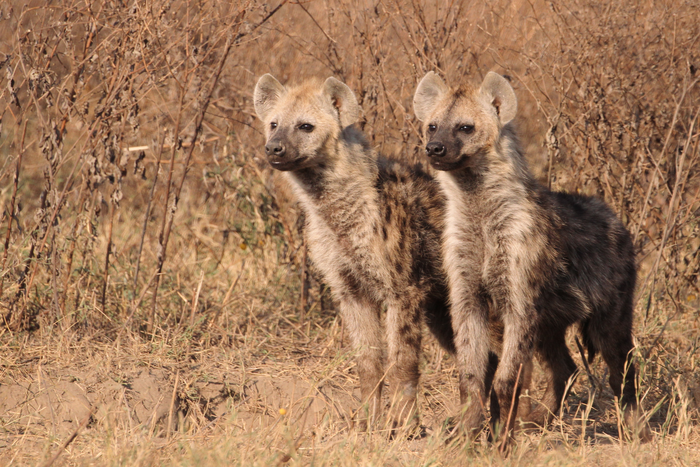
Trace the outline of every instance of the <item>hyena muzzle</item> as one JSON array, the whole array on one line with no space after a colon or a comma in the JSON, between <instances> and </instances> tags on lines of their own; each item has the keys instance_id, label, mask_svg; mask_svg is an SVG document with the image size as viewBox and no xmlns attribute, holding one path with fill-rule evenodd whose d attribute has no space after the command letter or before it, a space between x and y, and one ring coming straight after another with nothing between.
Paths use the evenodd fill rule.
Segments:
<instances>
[{"instance_id":1,"label":"hyena muzzle","mask_svg":"<svg viewBox=\"0 0 700 467\"><path fill-rule=\"evenodd\" d=\"M517 112L517 98L507 79L490 71L479 88L450 88L432 71L421 80L414 97L414 111L423 124L427 156L447 197L446 222L443 241L444 259L450 286L451 311L460 376L460 394L465 405L462 425L468 432L481 424L481 409L489 390L486 385L490 346L487 326L491 315L503 324L503 341L497 370L493 380L492 417L499 417L504 434L510 433L517 405L520 385L516 385L520 368L536 354L544 367L548 382L542 402L533 410L528 420L540 426L558 412L568 381L577 369L565 342L566 329L577 322L590 361L599 351L610 370L609 384L624 410L627 426L636 434L648 437L646 425L640 423L636 399L635 368L631 361L633 311L636 268L633 244L626 228L604 202L594 198L550 191L538 184L529 172L511 123Z\"/></svg>"},{"instance_id":2,"label":"hyena muzzle","mask_svg":"<svg viewBox=\"0 0 700 467\"><path fill-rule=\"evenodd\" d=\"M255 111L265 126L267 158L272 167L284 172L304 210L306 219L305 233L313 263L330 287L356 351L361 397L366 411L358 417L362 425L375 419L380 409L382 387L385 375L392 393L391 421L397 426L415 426L422 325L424 321L444 348L454 354L453 334L449 313L447 283L441 260L441 241L444 219L444 199L437 182L418 167L408 167L376 156L363 135L354 125L362 112L353 93L345 84L331 77L324 82L308 82L298 87L285 87L270 75L264 75L257 83L254 94Z\"/></svg>"}]
</instances>

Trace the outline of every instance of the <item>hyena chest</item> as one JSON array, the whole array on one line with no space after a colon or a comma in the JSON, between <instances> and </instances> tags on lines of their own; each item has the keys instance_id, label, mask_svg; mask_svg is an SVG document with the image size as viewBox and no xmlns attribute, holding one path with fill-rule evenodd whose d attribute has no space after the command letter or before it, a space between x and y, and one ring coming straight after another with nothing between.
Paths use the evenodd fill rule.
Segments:
<instances>
[{"instance_id":1,"label":"hyena chest","mask_svg":"<svg viewBox=\"0 0 700 467\"><path fill-rule=\"evenodd\" d=\"M322 219L316 218L311 214L307 234L312 260L330 286L336 296L347 294L375 301L386 301L393 289L393 278L387 272L386 259L380 245L376 242L370 229L350 232L337 232Z\"/></svg>"},{"instance_id":2,"label":"hyena chest","mask_svg":"<svg viewBox=\"0 0 700 467\"><path fill-rule=\"evenodd\" d=\"M486 206L474 203L468 211L462 211L459 216L454 216L448 226L445 245L447 260L452 263L452 267L463 271L460 276L475 283L469 288L477 287L486 296L498 295L507 287L515 271L526 267L532 260L527 241L530 225L516 216L500 217ZM534 240L532 248L536 248Z\"/></svg>"},{"instance_id":3,"label":"hyena chest","mask_svg":"<svg viewBox=\"0 0 700 467\"><path fill-rule=\"evenodd\" d=\"M485 228L483 234L483 252L481 264L481 278L484 285L487 289L491 289L496 285L504 280L508 273L509 267L509 263L514 260L514 252L509 249L507 244L499 240L501 236L498 232L491 231Z\"/></svg>"}]
</instances>

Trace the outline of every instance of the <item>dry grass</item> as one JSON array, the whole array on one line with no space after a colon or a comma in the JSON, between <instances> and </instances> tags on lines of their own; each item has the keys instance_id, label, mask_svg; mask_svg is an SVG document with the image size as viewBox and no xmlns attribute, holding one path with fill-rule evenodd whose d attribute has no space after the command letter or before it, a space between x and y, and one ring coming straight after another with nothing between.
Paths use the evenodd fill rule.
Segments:
<instances>
[{"instance_id":1,"label":"dry grass","mask_svg":"<svg viewBox=\"0 0 700 467\"><path fill-rule=\"evenodd\" d=\"M341 0L266 4L258 1L105 1L11 2L0 4L0 464L13 465L50 463L76 465L267 465L294 464L383 465L536 464L541 465L698 464L700 460L698 348L700 344L700 172L700 72L700 11L695 1L640 1L633 5L573 0L552 4L540 1L444 2ZM555 188L597 194L611 204L634 234L640 266L636 327L640 398L656 437L643 447L619 440L615 405L600 361L574 382L560 419L545 432L521 433L514 451L505 460L486 444L444 440L441 423L458 409L454 363L428 337L423 364L421 415L429 436L418 440L388 440L385 433L360 434L351 427L352 411L358 408L353 358L327 290L308 267L300 230L303 220L285 188L260 157L263 139L252 109L251 94L257 77L269 71L283 81L336 75L355 90L364 109L363 126L378 150L409 160L420 160L421 146L410 102L417 82L428 69L440 72L450 82L480 78L491 68L510 76L520 102L519 125L531 165L541 180Z\"/></svg>"}]
</instances>

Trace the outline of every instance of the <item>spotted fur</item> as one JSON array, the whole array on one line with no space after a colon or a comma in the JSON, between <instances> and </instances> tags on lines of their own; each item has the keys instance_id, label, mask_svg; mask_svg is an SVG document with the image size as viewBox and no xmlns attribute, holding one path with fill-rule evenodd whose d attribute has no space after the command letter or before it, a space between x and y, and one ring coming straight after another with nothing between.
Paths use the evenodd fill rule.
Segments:
<instances>
[{"instance_id":1,"label":"spotted fur","mask_svg":"<svg viewBox=\"0 0 700 467\"><path fill-rule=\"evenodd\" d=\"M462 424L468 432L479 427L488 390L489 351L493 351L493 339L489 338L489 320L503 323L503 342L496 374L493 379L492 416L501 420L505 433L509 433L514 421L510 416L511 400L518 404L517 372L536 354L544 366L549 381L543 398L528 419L541 425L559 410L568 380L577 371L564 340L567 328L577 322L591 360L599 351L610 368L610 385L625 411L628 422L637 425L635 368L628 358L633 347L632 334L633 300L636 278L634 250L628 231L605 203L594 198L550 191L538 184L528 170L511 122L517 112L516 96L506 79L490 72L479 89L468 86L450 89L431 71L419 84L414 99L414 110L423 124L427 154L447 198L446 225L443 240L444 259L450 286L451 311L460 376L461 400L466 405Z\"/></svg>"},{"instance_id":2,"label":"spotted fur","mask_svg":"<svg viewBox=\"0 0 700 467\"><path fill-rule=\"evenodd\" d=\"M379 411L385 372L392 394L392 420L397 424L415 421L422 329L424 321L444 348L454 354L453 334L449 315L447 283L441 260L441 238L444 220L444 200L437 182L419 167L409 167L377 156L370 148L362 133L352 125L361 113L354 95L346 85L332 78L323 83L311 81L298 87L284 87L269 74L258 81L254 95L256 112L266 127L266 152L273 167L283 170L306 214L306 235L312 260L330 287L357 353L357 365L362 399L369 411L360 420L374 419Z\"/></svg>"}]
</instances>

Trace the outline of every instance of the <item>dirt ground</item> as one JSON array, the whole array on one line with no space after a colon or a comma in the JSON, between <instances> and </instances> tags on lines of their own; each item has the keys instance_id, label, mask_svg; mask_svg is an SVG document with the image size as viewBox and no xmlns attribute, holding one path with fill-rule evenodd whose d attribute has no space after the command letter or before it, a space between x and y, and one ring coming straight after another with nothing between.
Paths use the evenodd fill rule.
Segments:
<instances>
[{"instance_id":1,"label":"dirt ground","mask_svg":"<svg viewBox=\"0 0 700 467\"><path fill-rule=\"evenodd\" d=\"M181 434L209 437L218 433L220 424L231 423L242 432L253 433L292 418L301 430L311 429L330 417L336 423L351 423L350 408L358 406L351 360L346 348L340 353L313 356L299 348L280 354L267 351L249 352L242 349L215 349L192 353L188 361L177 361L168 357L167 352L155 355L138 343L129 348L83 342L78 348L60 350L28 346L4 369L0 383L0 465L22 465L44 459L76 431L80 434L71 447L80 446L82 440L121 433L136 434L159 442L166 442ZM90 463L94 462L79 455L73 461ZM330 369L341 378L326 376Z\"/></svg>"},{"instance_id":2,"label":"dirt ground","mask_svg":"<svg viewBox=\"0 0 700 467\"><path fill-rule=\"evenodd\" d=\"M372 463L372 457L365 457L385 445L383 461L393 465L422 464L436 451L440 465L455 465L468 458L462 449L450 458L450 440L444 436L444 421L458 410L457 378L452 360L429 338L423 365L421 408L422 437L391 441L381 427L372 436L359 432L353 426L353 411L360 407L352 351L331 331L321 342L293 346L293 335L282 337L282 345L263 340L229 348L215 347L202 352L190 351L189 358L179 361L168 356L172 349L153 349L137 341L105 344L85 342L61 349L26 345L16 361L5 367L0 384L0 465L38 465L60 454L57 465L167 465L174 461L202 466L202 456L217 466L216 453L236 465L294 462L304 466L319 458L321 463L344 465L354 457L360 463ZM620 449L633 465L651 465L670 453L665 447L670 441L679 447L697 445L698 432L695 426L669 430L662 415L657 413L649 423L656 434L653 442L643 446L620 442L613 396L607 387L590 399L591 383L584 374L578 377L567 399L562 416L546 432L523 432L518 435L517 460L511 457L498 461L516 465L527 459L545 465L596 459L596 465L618 465ZM700 391L691 387L687 392L686 409L694 411L700 401ZM700 462L700 454L688 448L673 456L684 466L691 458ZM481 439L477 462L494 453L486 439ZM598 378L605 377L605 369L593 366ZM64 443L74 434L78 436L63 450ZM344 456L350 442L355 447Z\"/></svg>"}]
</instances>

